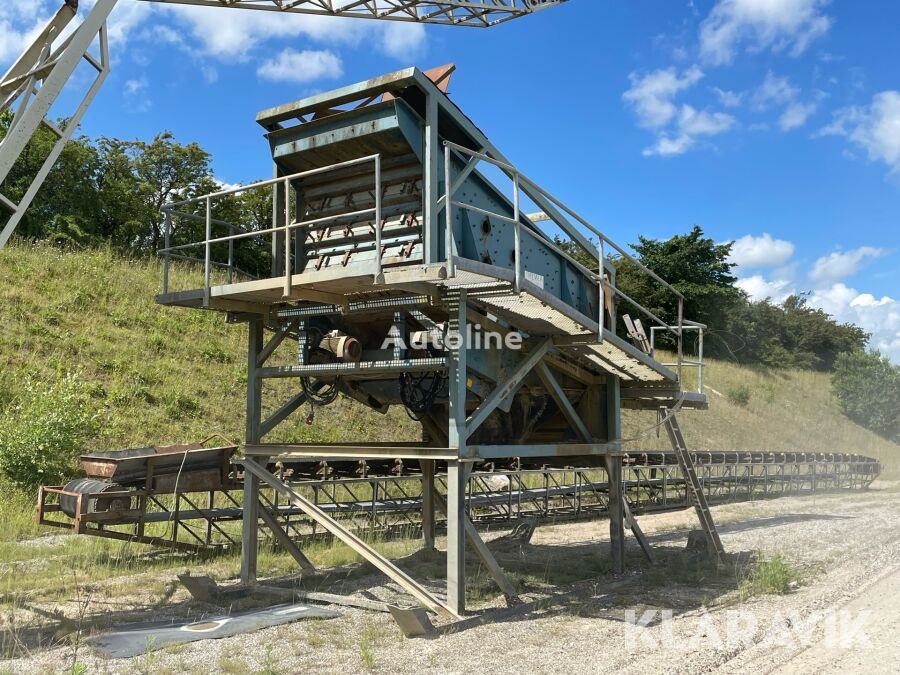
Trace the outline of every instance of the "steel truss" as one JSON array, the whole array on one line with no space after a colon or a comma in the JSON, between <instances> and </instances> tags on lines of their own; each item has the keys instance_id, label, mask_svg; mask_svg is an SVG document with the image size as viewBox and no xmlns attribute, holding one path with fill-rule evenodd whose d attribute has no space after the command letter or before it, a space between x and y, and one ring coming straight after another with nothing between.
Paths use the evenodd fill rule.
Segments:
<instances>
[{"instance_id":1,"label":"steel truss","mask_svg":"<svg viewBox=\"0 0 900 675\"><path fill-rule=\"evenodd\" d=\"M57 499L65 490L54 487L41 488L38 513L41 524L72 529L78 533L175 548L218 548L240 545L236 522L242 521L243 507L233 492L240 489L237 483L232 490L146 495L141 491L124 492L135 508L113 514L92 512L68 521L58 518ZM866 456L835 453L724 452L691 452L696 472L709 504L736 503L782 497L866 489L880 473L880 463ZM603 517L609 513L609 479L604 467L561 468L473 471L465 486L464 509L470 521L479 526L508 525L524 520L547 520L555 522ZM419 535L423 527L423 483L433 480L437 497L443 501L450 490L445 470L431 478L425 473L305 480L296 478L304 472L296 465L281 468L278 479L357 535ZM684 510L692 506L675 453L659 452L621 457L623 495L635 515ZM323 528L273 490L262 488L259 497L259 513L270 515L295 543L325 534ZM436 516L435 528L446 529L446 513ZM272 530L265 518L260 532L271 539ZM112 499L119 493L106 493L102 497ZM147 496L143 509L139 502Z\"/></svg>"},{"instance_id":2,"label":"steel truss","mask_svg":"<svg viewBox=\"0 0 900 675\"><path fill-rule=\"evenodd\" d=\"M558 5L566 0L360 0L143 0L151 2L199 6L237 8L301 14L453 25L488 27Z\"/></svg>"},{"instance_id":3,"label":"steel truss","mask_svg":"<svg viewBox=\"0 0 900 675\"><path fill-rule=\"evenodd\" d=\"M734 452L691 452L691 456L706 499L712 505L836 491L866 489L880 473L880 464L871 458L851 454ZM471 522L481 525L512 523L522 520L574 520L608 515L609 503L609 481L605 467L557 468L472 472L465 487L465 510ZM318 506L353 529L374 534L396 532L418 532L422 526L422 475L380 476L318 480L291 480L290 471L280 473L283 481L309 497ZM682 510L693 507L682 472L674 452L664 452L622 457L622 492L635 515ZM282 503L273 502L296 537L319 535L322 530L313 521L284 512ZM444 496L449 492L447 473L442 472L434 478L437 494ZM437 517L437 525L446 528L446 516Z\"/></svg>"},{"instance_id":4,"label":"steel truss","mask_svg":"<svg viewBox=\"0 0 900 675\"><path fill-rule=\"evenodd\" d=\"M62 152L109 73L110 66L106 22L117 0L99 0L83 22L66 38L54 47L76 15L77 0L67 0L0 80L0 114L14 110L12 121L6 135L0 142L0 188L8 177L16 162L40 127L44 126L56 136L57 140L26 192L17 203L0 191L0 213L6 211L11 214L0 231L0 248L4 247ZM61 127L48 118L48 114L83 59L96 71L96 75L74 112ZM89 52L94 42L98 42L99 55L95 57Z\"/></svg>"}]
</instances>

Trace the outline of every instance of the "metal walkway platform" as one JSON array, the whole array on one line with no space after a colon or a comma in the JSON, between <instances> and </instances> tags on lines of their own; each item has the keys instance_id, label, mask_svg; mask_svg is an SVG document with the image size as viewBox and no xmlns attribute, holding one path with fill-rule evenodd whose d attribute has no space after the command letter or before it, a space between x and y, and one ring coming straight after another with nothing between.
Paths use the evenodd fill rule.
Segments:
<instances>
[{"instance_id":1,"label":"metal walkway platform","mask_svg":"<svg viewBox=\"0 0 900 675\"><path fill-rule=\"evenodd\" d=\"M265 130L275 178L166 205L161 304L225 312L230 322L248 324L246 458L264 467L274 456L290 462L389 461L417 462L433 484L435 462L447 463L448 605L457 614L464 608L464 543L467 538L497 576L498 586L507 585L466 516L463 494L473 464L517 458L547 467L594 466L610 471L609 494L613 567L623 567L623 520L627 509L620 480L621 408L670 409L707 406L702 387L702 326L684 317L684 295L513 165L446 94L452 64L426 72L410 68L260 112L256 120ZM379 412L398 404L423 426L419 445L346 441L331 445L262 440L300 408L328 405L341 395ZM676 309L666 321L616 286L619 261L624 261ZM271 225L234 223L233 194L259 191L272 205ZM242 579L251 582L255 574L256 517L244 515ZM290 377L299 385L287 400L263 407L265 380ZM259 486L280 481L255 464L245 482L245 502L257 509ZM441 500L427 487L421 504L425 547L433 547L434 510ZM240 270L249 250L271 256L271 268L252 277ZM675 355L663 355L653 348L658 337ZM697 338L696 356L686 346L687 335ZM276 537L288 537L276 524Z\"/></svg>"}]
</instances>

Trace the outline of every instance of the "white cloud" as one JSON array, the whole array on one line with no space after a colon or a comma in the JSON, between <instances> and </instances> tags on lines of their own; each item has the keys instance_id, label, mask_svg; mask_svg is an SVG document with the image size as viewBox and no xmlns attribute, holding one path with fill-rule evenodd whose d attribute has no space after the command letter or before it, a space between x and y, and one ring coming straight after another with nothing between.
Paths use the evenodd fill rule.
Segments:
<instances>
[{"instance_id":1,"label":"white cloud","mask_svg":"<svg viewBox=\"0 0 900 675\"><path fill-rule=\"evenodd\" d=\"M648 128L660 128L669 123L677 114L677 107L673 102L674 97L680 92L694 86L703 76L703 72L696 66L692 66L679 76L675 68L660 69L641 75L633 72L629 76L632 86L623 95L623 99L634 107L641 126Z\"/></svg>"},{"instance_id":2,"label":"white cloud","mask_svg":"<svg viewBox=\"0 0 900 675\"><path fill-rule=\"evenodd\" d=\"M728 90L723 90L717 87L712 87L720 103L723 107L730 108L739 107L743 101L744 97L744 92L735 92Z\"/></svg>"},{"instance_id":3,"label":"white cloud","mask_svg":"<svg viewBox=\"0 0 900 675\"><path fill-rule=\"evenodd\" d=\"M162 5L160 10L190 32L190 39L184 41L192 49L203 55L226 61L246 61L255 50L267 40L305 37L317 41L334 45L344 44L357 45L369 31L358 21L315 16L285 15L275 12L223 9L178 5Z\"/></svg>"},{"instance_id":4,"label":"white cloud","mask_svg":"<svg viewBox=\"0 0 900 675\"><path fill-rule=\"evenodd\" d=\"M773 108L781 107L782 111L778 119L778 126L781 131L789 131L802 127L818 108L818 102L804 102L797 100L801 92L799 88L793 85L787 77L774 75L772 71L768 71L763 81L751 95L751 103L756 111L763 112ZM825 95L821 92L815 92L818 98Z\"/></svg>"},{"instance_id":5,"label":"white cloud","mask_svg":"<svg viewBox=\"0 0 900 675\"><path fill-rule=\"evenodd\" d=\"M782 303L791 295L795 293L792 282L786 279L772 280L767 280L761 275L753 275L749 277L738 279L736 286L748 294L753 301L760 301L768 299L776 303Z\"/></svg>"},{"instance_id":6,"label":"white cloud","mask_svg":"<svg viewBox=\"0 0 900 675\"><path fill-rule=\"evenodd\" d=\"M827 0L720 0L700 26L700 53L705 62L715 65L729 64L743 47L754 53L768 49L778 52L786 51L795 56L805 51L809 44L826 33L831 25L831 19L821 11Z\"/></svg>"},{"instance_id":7,"label":"white cloud","mask_svg":"<svg viewBox=\"0 0 900 675\"><path fill-rule=\"evenodd\" d=\"M686 104L679 109L676 125L672 133L661 133L655 144L643 150L645 156L657 155L662 156L670 156L682 154L695 144L697 137L709 137L723 133L732 127L736 121L733 116L720 112L699 111Z\"/></svg>"},{"instance_id":8,"label":"white cloud","mask_svg":"<svg viewBox=\"0 0 900 675\"><path fill-rule=\"evenodd\" d=\"M819 135L837 135L846 137L854 144L866 151L871 160L885 162L891 169L891 173L900 172L900 91L890 90L876 94L869 106L844 108L834 113L834 118L831 124L820 130Z\"/></svg>"},{"instance_id":9,"label":"white cloud","mask_svg":"<svg viewBox=\"0 0 900 675\"><path fill-rule=\"evenodd\" d=\"M762 112L773 106L782 106L794 100L801 91L793 85L787 77L774 75L770 69L759 87L754 92L751 98L754 108Z\"/></svg>"},{"instance_id":10,"label":"white cloud","mask_svg":"<svg viewBox=\"0 0 900 675\"><path fill-rule=\"evenodd\" d=\"M148 111L152 106L152 101L148 94L149 82L144 74L139 79L130 79L125 82L123 95L124 99L124 107L128 112L137 113L143 113Z\"/></svg>"},{"instance_id":11,"label":"white cloud","mask_svg":"<svg viewBox=\"0 0 900 675\"><path fill-rule=\"evenodd\" d=\"M795 251L794 243L784 240L776 239L764 232L761 236L746 235L733 242L729 262L748 269L754 269L775 267L783 265L792 257Z\"/></svg>"},{"instance_id":12,"label":"white cloud","mask_svg":"<svg viewBox=\"0 0 900 675\"><path fill-rule=\"evenodd\" d=\"M401 24L319 16L290 14L262 11L247 11L234 9L213 11L209 8L179 5L165 5L159 8L191 32L191 43L199 53L225 61L246 61L266 40L304 37L314 41L332 46L370 46L374 44L389 56L404 60L422 51L425 41L425 30L418 24Z\"/></svg>"},{"instance_id":13,"label":"white cloud","mask_svg":"<svg viewBox=\"0 0 900 675\"><path fill-rule=\"evenodd\" d=\"M689 105L683 105L679 115L678 126L681 133L692 137L702 135L708 136L717 135L729 129L734 123L734 118L726 113L716 112L698 111Z\"/></svg>"},{"instance_id":14,"label":"white cloud","mask_svg":"<svg viewBox=\"0 0 900 675\"><path fill-rule=\"evenodd\" d=\"M333 79L341 76L343 72L341 60L333 53L329 51L297 51L289 48L284 50L275 58L264 61L256 71L261 78L273 81L301 83L306 83L321 79Z\"/></svg>"},{"instance_id":15,"label":"white cloud","mask_svg":"<svg viewBox=\"0 0 900 675\"><path fill-rule=\"evenodd\" d=\"M694 144L694 139L688 136L683 135L672 137L661 135L653 145L646 148L641 152L645 156L671 156L683 154Z\"/></svg>"},{"instance_id":16,"label":"white cloud","mask_svg":"<svg viewBox=\"0 0 900 675\"><path fill-rule=\"evenodd\" d=\"M383 33L381 41L381 48L384 53L401 61L409 61L419 56L423 50L425 43L425 28L422 24L404 23L388 23L383 28Z\"/></svg>"},{"instance_id":17,"label":"white cloud","mask_svg":"<svg viewBox=\"0 0 900 675\"><path fill-rule=\"evenodd\" d=\"M814 114L818 107L817 103L806 103L794 102L787 106L778 121L779 127L782 131L789 131L801 127L806 123L810 116Z\"/></svg>"},{"instance_id":18,"label":"white cloud","mask_svg":"<svg viewBox=\"0 0 900 675\"><path fill-rule=\"evenodd\" d=\"M395 59L407 61L423 53L427 33L422 25L413 23L379 22L330 17L228 9L142 2L119 2L109 18L110 45L114 52L121 52L124 45L132 38L158 46L160 42L175 46L192 55L207 82L215 81L219 75L207 62L210 58L230 62L244 62L257 56L261 47L270 40L303 38L331 47L344 46L378 50ZM10 61L21 52L30 37L38 32L60 4L60 0L0 0L0 61ZM81 0L81 15L93 8L97 0ZM64 33L64 38L79 24L75 20Z\"/></svg>"},{"instance_id":19,"label":"white cloud","mask_svg":"<svg viewBox=\"0 0 900 675\"><path fill-rule=\"evenodd\" d=\"M698 110L687 104L676 104L675 99L678 94L694 86L703 76L703 72L695 65L680 73L674 68L660 69L644 74L630 73L631 87L623 95L623 100L632 106L637 116L639 125L657 132L657 142L642 151L644 155L672 156L684 153L694 145L698 137L717 135L731 128L736 120L726 113Z\"/></svg>"},{"instance_id":20,"label":"white cloud","mask_svg":"<svg viewBox=\"0 0 900 675\"><path fill-rule=\"evenodd\" d=\"M870 345L891 358L894 363L900 363L900 301L888 296L878 298L868 293L862 293L842 283L836 283L828 287L816 291L809 297L809 304L819 308L831 315L838 321L854 323L871 334Z\"/></svg>"},{"instance_id":21,"label":"white cloud","mask_svg":"<svg viewBox=\"0 0 900 675\"><path fill-rule=\"evenodd\" d=\"M152 4L145 2L119 2L113 10L108 20L110 46L111 50L121 50L132 34L151 14L153 10ZM96 4L96 0L81 0L79 11L83 17ZM71 29L75 27L70 24Z\"/></svg>"},{"instance_id":22,"label":"white cloud","mask_svg":"<svg viewBox=\"0 0 900 675\"><path fill-rule=\"evenodd\" d=\"M44 27L52 12L41 0L26 0L21 2L6 2L0 3L0 62L7 63L19 56L26 46L40 31Z\"/></svg>"},{"instance_id":23,"label":"white cloud","mask_svg":"<svg viewBox=\"0 0 900 675\"><path fill-rule=\"evenodd\" d=\"M884 249L868 246L863 246L846 252L834 252L826 256L820 257L814 264L810 272L810 278L817 283L828 284L842 280L855 274L868 258L877 258L888 252Z\"/></svg>"}]
</instances>

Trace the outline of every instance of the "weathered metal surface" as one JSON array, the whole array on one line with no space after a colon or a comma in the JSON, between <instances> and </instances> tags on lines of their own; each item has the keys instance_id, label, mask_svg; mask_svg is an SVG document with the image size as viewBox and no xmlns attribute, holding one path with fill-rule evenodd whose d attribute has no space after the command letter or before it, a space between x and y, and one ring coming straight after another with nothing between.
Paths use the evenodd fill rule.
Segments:
<instances>
[{"instance_id":1,"label":"weathered metal surface","mask_svg":"<svg viewBox=\"0 0 900 675\"><path fill-rule=\"evenodd\" d=\"M123 486L88 478L80 478L67 483L59 499L59 506L61 511L70 517L74 517L78 514L90 514L121 511L130 509L131 499L127 496L122 496ZM117 496L103 496L104 493L116 492Z\"/></svg>"},{"instance_id":2,"label":"weathered metal surface","mask_svg":"<svg viewBox=\"0 0 900 675\"><path fill-rule=\"evenodd\" d=\"M877 478L882 468L877 460L865 456L835 453L763 452L690 452L698 478L710 504L839 490L863 490ZM329 461L324 479L316 477L324 465L299 458L257 456L261 462L280 461L284 464L284 480L313 497L317 506L336 517L361 521L356 525L365 529L384 529L396 524L415 525L421 508L421 479L417 462L403 463L401 476L391 472L394 463L370 465L371 474L359 477L359 462ZM476 523L538 518L594 517L605 513L606 478L602 464L589 467L474 471L466 488L468 516ZM671 452L618 454L622 467L624 488L634 514L690 508L691 504L684 490L684 481L676 456ZM242 508L233 501L213 508L147 512L141 517L145 523L164 522L177 518L185 521L211 515L222 521L242 519ZM446 463L438 462L436 481L439 494L446 494ZM301 515L300 510L280 504L274 511L282 519ZM119 511L111 525L133 523L137 517L122 517ZM57 504L43 503L45 514L60 511ZM119 493L133 498L144 494L142 490ZM64 488L41 488L56 494L66 493ZM87 498L107 497L110 493L97 491Z\"/></svg>"},{"instance_id":3,"label":"weathered metal surface","mask_svg":"<svg viewBox=\"0 0 900 675\"><path fill-rule=\"evenodd\" d=\"M87 476L106 479L121 485L145 485L149 477L151 487L162 492L175 490L176 486L173 481L177 478L182 489L188 484L181 481L191 481L191 490L220 489L230 470L230 459L237 450L236 446L212 448L205 448L198 444L185 445L150 447L88 454L81 456L80 461ZM200 478L194 474L203 474Z\"/></svg>"}]
</instances>

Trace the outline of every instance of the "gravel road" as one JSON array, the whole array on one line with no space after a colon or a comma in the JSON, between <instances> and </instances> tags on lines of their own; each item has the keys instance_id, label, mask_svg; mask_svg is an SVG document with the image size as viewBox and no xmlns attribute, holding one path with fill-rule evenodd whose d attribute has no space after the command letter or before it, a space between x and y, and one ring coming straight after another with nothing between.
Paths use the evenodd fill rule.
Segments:
<instances>
[{"instance_id":1,"label":"gravel road","mask_svg":"<svg viewBox=\"0 0 900 675\"><path fill-rule=\"evenodd\" d=\"M629 541L630 572L622 576L605 575L563 584L532 581L526 585L523 605L508 609L482 604L479 620L470 620L431 639L404 640L388 615L340 607L340 619L290 624L232 638L199 642L120 661L106 661L82 650L77 659L92 673L333 672L436 673L577 673L604 670L628 673L765 673L900 672L900 486L877 482L869 492L824 495L721 506L713 508L730 561L717 573L688 561L683 551L694 517L691 512L645 516L639 520L659 559L654 566L643 562L634 540ZM605 554L606 522L556 524L539 528L527 549L521 551L547 566L547 576ZM737 582L755 557L781 554L797 571L797 580L788 594L741 597ZM71 666L72 647L59 647L0 663L0 672L59 672ZM377 594L387 592L376 576L362 578L356 586ZM185 602L178 594L170 600Z\"/></svg>"}]
</instances>

